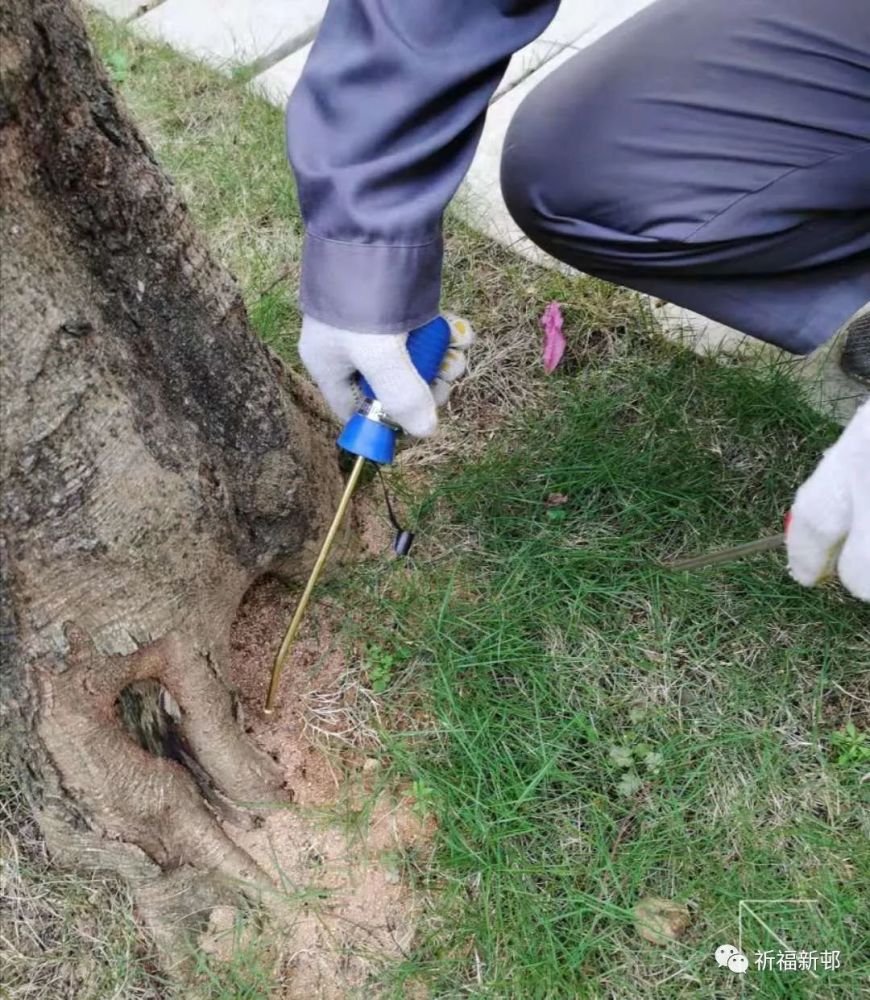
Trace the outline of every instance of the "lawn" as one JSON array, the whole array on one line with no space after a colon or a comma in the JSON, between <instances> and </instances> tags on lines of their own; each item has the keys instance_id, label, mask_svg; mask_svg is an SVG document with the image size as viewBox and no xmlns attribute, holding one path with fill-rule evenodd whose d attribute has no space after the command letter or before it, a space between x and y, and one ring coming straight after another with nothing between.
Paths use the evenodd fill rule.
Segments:
<instances>
[{"instance_id":1,"label":"lawn","mask_svg":"<svg viewBox=\"0 0 870 1000\"><path fill-rule=\"evenodd\" d=\"M434 851L402 858L403 874L426 902L419 935L405 961L386 970L368 995L503 998L526 1000L757 997L857 998L868 981L868 815L864 777L870 761L870 614L835 585L808 592L786 578L781 553L688 574L661 569L665 557L711 549L778 531L794 490L839 429L807 406L803 390L781 366L751 367L699 358L652 335L646 310L623 290L534 268L449 218L444 303L468 316L482 334L478 360L446 419L439 442L411 447L390 480L420 532L409 570L385 559L361 565L326 586L332 598L357 612L346 634L354 671L368 680L378 706L381 756L388 779L409 785L419 808L438 820ZM218 255L237 276L257 331L292 365L299 318L293 298L302 228L283 148L282 114L247 92L243 80L220 77L95 17L91 34L122 94ZM168 996L167 988L138 966L124 896L117 896L93 960L125 970L96 996ZM741 912L744 950L840 952L839 970L750 971L741 979L712 959L718 944L737 944ZM689 925L680 939L658 946L640 937L632 908L647 896L683 904ZM552 298L563 303L570 346L566 362L549 378L539 368L537 317ZM65 893L104 890L58 879L57 911L68 914ZM263 987L224 986L214 996L267 996Z\"/></svg>"},{"instance_id":2,"label":"lawn","mask_svg":"<svg viewBox=\"0 0 870 1000\"><path fill-rule=\"evenodd\" d=\"M655 562L678 550L714 547L774 530L791 489L832 431L808 411L794 385L774 370L758 375L705 362L669 347L649 344L604 365L559 379L547 414L522 419L476 463L439 472L421 500L421 530L458 543L432 560L421 559L399 597L384 588L371 616L391 614L396 638L379 640L391 652L409 654L388 694L419 703L427 724L393 734L388 743L399 773L408 773L439 820L440 848L435 864L408 872L440 891L431 933L405 972L426 971L438 996L539 997L714 997L737 994L736 984L710 959L718 944L737 942L740 899L815 899L819 907L759 905L759 915L782 938L842 951L843 970L818 979L787 972L750 975L746 992L772 997L858 996L866 937L867 813L862 813L860 779L866 767L868 612L834 588L807 593L783 577L780 555L689 575L662 571ZM684 940L665 949L640 941L632 925L632 906L648 895L687 902L693 923ZM746 948L785 950L755 921L743 932ZM841 734L850 719L864 737Z\"/></svg>"}]
</instances>

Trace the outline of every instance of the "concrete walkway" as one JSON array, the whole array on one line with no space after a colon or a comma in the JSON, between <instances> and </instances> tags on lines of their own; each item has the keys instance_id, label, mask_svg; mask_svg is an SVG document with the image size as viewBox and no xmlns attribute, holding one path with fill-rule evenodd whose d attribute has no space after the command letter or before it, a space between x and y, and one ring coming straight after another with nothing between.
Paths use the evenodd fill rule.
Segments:
<instances>
[{"instance_id":1,"label":"concrete walkway","mask_svg":"<svg viewBox=\"0 0 870 1000\"><path fill-rule=\"evenodd\" d=\"M254 69L254 75L249 85L275 106L283 107L300 75L328 0L87 0L110 16L129 20L133 30L149 38L166 42L178 51L227 72L242 66ZM532 246L514 224L502 200L498 182L501 153L506 129L519 103L540 80L567 59L655 0L566 0L544 35L514 55L490 107L479 148L457 202L471 224L520 254L550 267L557 264ZM791 365L813 382L821 406L845 420L866 393L840 374L834 360L836 351L828 345L809 359L799 362L783 352L764 350ZM736 331L668 303L653 306L656 319L666 335L684 340L697 351L720 350L732 351L756 344Z\"/></svg>"}]
</instances>

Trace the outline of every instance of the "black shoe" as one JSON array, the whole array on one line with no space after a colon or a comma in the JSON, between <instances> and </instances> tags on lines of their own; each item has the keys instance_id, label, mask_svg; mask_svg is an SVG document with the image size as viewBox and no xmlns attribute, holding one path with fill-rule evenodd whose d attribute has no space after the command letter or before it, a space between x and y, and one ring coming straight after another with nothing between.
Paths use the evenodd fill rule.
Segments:
<instances>
[{"instance_id":1,"label":"black shoe","mask_svg":"<svg viewBox=\"0 0 870 1000\"><path fill-rule=\"evenodd\" d=\"M840 366L844 373L851 377L870 385L870 310L859 315L848 324L844 337L844 344L840 358Z\"/></svg>"}]
</instances>

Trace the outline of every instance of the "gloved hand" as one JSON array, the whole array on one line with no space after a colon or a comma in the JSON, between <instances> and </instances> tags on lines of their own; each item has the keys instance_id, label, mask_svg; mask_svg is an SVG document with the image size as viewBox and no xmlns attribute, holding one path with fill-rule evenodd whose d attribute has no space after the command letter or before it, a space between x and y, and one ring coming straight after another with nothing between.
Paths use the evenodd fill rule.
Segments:
<instances>
[{"instance_id":1,"label":"gloved hand","mask_svg":"<svg viewBox=\"0 0 870 1000\"><path fill-rule=\"evenodd\" d=\"M786 537L789 572L799 582L810 587L833 574L835 567L844 586L859 599L870 602L870 400L856 412L838 440L827 451L815 471L798 491L791 509L791 518Z\"/></svg>"},{"instance_id":2,"label":"gloved hand","mask_svg":"<svg viewBox=\"0 0 870 1000\"><path fill-rule=\"evenodd\" d=\"M454 383L467 368L467 352L473 341L473 332L468 321L443 313L451 332L450 344L436 380L428 387L415 369L405 346L407 334L360 333L336 328L309 317L304 317L299 345L300 357L330 406L341 421L346 421L359 406L360 398L354 375L358 372L368 381L389 417L414 437L430 436L437 427L436 407L445 402Z\"/></svg>"}]
</instances>

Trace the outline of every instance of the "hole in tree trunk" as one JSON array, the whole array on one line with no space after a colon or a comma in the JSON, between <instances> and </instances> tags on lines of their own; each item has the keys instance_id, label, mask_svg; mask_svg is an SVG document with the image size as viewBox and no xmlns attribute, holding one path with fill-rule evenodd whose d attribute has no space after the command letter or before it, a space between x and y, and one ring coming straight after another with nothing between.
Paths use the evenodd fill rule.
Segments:
<instances>
[{"instance_id":1,"label":"hole in tree trunk","mask_svg":"<svg viewBox=\"0 0 870 1000\"><path fill-rule=\"evenodd\" d=\"M185 746L181 726L183 715L180 707L165 687L156 678L146 678L127 685L120 693L115 703L122 726L138 745L155 756L172 758L184 764L184 754L189 752Z\"/></svg>"},{"instance_id":2,"label":"hole in tree trunk","mask_svg":"<svg viewBox=\"0 0 870 1000\"><path fill-rule=\"evenodd\" d=\"M221 814L229 806L225 799L217 790L211 776L198 760L183 732L183 710L167 689L155 678L146 678L133 682L122 689L116 701L116 707L122 727L141 748L152 755L171 759L185 768L195 781L204 799Z\"/></svg>"}]
</instances>

